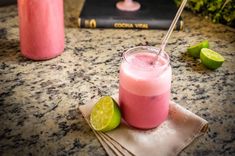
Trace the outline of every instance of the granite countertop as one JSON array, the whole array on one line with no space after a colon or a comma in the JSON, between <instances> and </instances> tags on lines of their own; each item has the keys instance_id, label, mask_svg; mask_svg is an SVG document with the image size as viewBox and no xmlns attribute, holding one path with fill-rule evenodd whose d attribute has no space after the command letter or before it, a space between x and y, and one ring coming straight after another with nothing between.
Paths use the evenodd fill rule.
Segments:
<instances>
[{"instance_id":1,"label":"granite countertop","mask_svg":"<svg viewBox=\"0 0 235 156\"><path fill-rule=\"evenodd\" d=\"M76 27L76 15L78 6L74 5L74 0L65 0L66 47L62 55L51 60L34 62L21 56L19 47L18 22L17 7L14 5L0 8L0 124L0 155L102 155L106 155L104 150L82 117L81 113L77 110L78 104L85 104L95 97L105 95L112 95L118 93L118 72L122 54L126 49L138 45L145 45L158 46L166 31L158 30L123 30L101 29L80 29ZM172 99L176 102L210 122L208 133L194 141L189 147L182 151L180 155L231 155L235 153L235 66L235 29L219 24L214 24L203 18L184 11L185 30L181 31L174 31L166 48L171 58L171 65L173 70L172 93ZM226 60L222 67L214 71L208 70L196 60L186 54L186 47L208 38L211 48L222 54Z\"/></svg>"}]
</instances>

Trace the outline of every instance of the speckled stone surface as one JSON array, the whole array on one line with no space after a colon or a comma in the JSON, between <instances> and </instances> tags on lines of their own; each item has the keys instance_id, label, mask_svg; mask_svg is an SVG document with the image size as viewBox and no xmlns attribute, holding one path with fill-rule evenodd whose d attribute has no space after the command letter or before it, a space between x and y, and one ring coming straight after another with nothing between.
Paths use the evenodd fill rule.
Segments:
<instances>
[{"instance_id":1,"label":"speckled stone surface","mask_svg":"<svg viewBox=\"0 0 235 156\"><path fill-rule=\"evenodd\" d=\"M124 50L137 45L145 45L158 46L165 31L159 30L127 30L95 29L76 29L76 15L78 6L73 1L65 0L66 49L62 55L52 60L35 62L25 58L20 55L18 27L17 6L0 7L0 125L0 155L102 155L106 155L104 150L80 114L77 109L78 104L85 104L96 96L111 95L118 92L118 72L122 54ZM181 31L174 31L165 50L170 54L173 72L172 91L172 99L209 122L209 131L203 136L196 140L179 155L185 156L190 155L231 155L235 153L235 38L235 30L219 24L214 24L203 18L185 11L183 15L185 22L185 29ZM214 71L208 70L196 60L187 55L186 47L208 38L211 48L221 53L226 60L222 67Z\"/></svg>"}]
</instances>

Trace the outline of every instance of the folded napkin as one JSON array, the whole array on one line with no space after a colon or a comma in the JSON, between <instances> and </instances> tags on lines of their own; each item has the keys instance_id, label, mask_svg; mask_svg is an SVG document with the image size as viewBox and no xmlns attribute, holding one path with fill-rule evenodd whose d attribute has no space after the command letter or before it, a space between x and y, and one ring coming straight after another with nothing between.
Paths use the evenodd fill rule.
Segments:
<instances>
[{"instance_id":1,"label":"folded napkin","mask_svg":"<svg viewBox=\"0 0 235 156\"><path fill-rule=\"evenodd\" d=\"M119 127L111 131L103 133L94 131L96 136L108 154L109 155L122 155L153 156L159 155L164 156L171 156L176 155L192 142L196 138L206 132L208 127L208 122L191 112L187 110L178 104L170 101L170 106L168 118L161 125L156 128L148 130L143 130L137 129L130 127L123 122L119 126ZM84 117L90 126L89 117L93 106L97 102L91 102L85 105L80 105L79 108Z\"/></svg>"}]
</instances>

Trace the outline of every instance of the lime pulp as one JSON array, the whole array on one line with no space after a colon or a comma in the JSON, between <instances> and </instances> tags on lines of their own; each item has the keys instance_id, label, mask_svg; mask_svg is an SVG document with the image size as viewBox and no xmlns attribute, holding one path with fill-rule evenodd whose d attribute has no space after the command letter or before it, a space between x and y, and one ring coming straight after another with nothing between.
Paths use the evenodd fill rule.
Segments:
<instances>
[{"instance_id":1,"label":"lime pulp","mask_svg":"<svg viewBox=\"0 0 235 156\"><path fill-rule=\"evenodd\" d=\"M202 64L204 64L207 68L212 69L213 69L213 70L218 68L222 65L225 60L223 56L216 52L212 50L207 48L204 48L201 50L200 57Z\"/></svg>"},{"instance_id":2,"label":"lime pulp","mask_svg":"<svg viewBox=\"0 0 235 156\"><path fill-rule=\"evenodd\" d=\"M104 132L112 130L118 126L120 124L121 120L121 114L118 106L117 103L112 97L108 96L104 96L96 103L92 109L90 118L90 122L93 129L97 131L101 131Z\"/></svg>"}]
</instances>

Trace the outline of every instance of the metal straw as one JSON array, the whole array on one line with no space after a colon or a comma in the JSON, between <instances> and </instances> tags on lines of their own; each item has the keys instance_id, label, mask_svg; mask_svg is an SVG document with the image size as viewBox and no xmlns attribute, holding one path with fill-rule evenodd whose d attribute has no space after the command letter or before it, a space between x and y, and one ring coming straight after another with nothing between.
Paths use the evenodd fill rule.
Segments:
<instances>
[{"instance_id":1,"label":"metal straw","mask_svg":"<svg viewBox=\"0 0 235 156\"><path fill-rule=\"evenodd\" d=\"M162 41L158 55L163 51L164 51L165 47L172 32L175 27L176 24L185 6L187 2L187 0L183 0L177 12L175 18L174 16L174 20L173 20L167 33Z\"/></svg>"}]
</instances>

